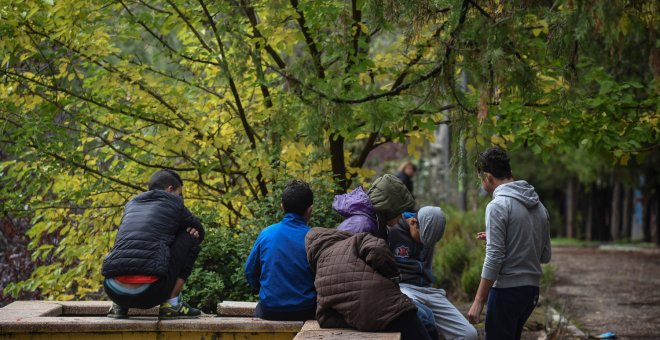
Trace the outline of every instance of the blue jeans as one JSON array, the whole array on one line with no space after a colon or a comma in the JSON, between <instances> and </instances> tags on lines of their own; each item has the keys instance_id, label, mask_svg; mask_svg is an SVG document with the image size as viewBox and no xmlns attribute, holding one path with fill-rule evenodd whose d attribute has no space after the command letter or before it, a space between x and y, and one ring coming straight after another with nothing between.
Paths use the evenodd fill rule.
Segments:
<instances>
[{"instance_id":1,"label":"blue jeans","mask_svg":"<svg viewBox=\"0 0 660 340\"><path fill-rule=\"evenodd\" d=\"M423 324L429 335L433 339L438 339L438 333L436 328L434 316L432 310L423 304L413 301L417 307L417 316Z\"/></svg>"},{"instance_id":2,"label":"blue jeans","mask_svg":"<svg viewBox=\"0 0 660 340\"><path fill-rule=\"evenodd\" d=\"M255 312L255 316L267 320L292 321L297 321L316 320L316 305L302 310L296 311L275 311L267 309L260 304L262 303L258 303Z\"/></svg>"},{"instance_id":3,"label":"blue jeans","mask_svg":"<svg viewBox=\"0 0 660 340\"><path fill-rule=\"evenodd\" d=\"M523 327L529 317L537 304L539 295L539 288L535 286L519 286L521 287L503 288L492 288L489 292L486 315L485 324L486 340L502 340L520 339Z\"/></svg>"}]
</instances>

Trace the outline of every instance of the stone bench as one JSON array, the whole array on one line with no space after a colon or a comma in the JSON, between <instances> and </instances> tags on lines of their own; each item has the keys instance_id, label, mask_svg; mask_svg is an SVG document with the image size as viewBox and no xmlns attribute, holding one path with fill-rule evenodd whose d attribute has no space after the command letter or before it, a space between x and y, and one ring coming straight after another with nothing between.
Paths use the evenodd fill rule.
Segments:
<instances>
[{"instance_id":1,"label":"stone bench","mask_svg":"<svg viewBox=\"0 0 660 340\"><path fill-rule=\"evenodd\" d=\"M68 302L49 301L18 301L0 309L0 339L58 339L62 338L87 339L127 338L144 339L223 339L227 338L256 339L266 338L271 339L293 339L302 327L304 322L292 321L269 321L256 318L236 317L215 317L211 315L205 315L197 319L161 320L157 318L158 308L129 310L130 319L110 319L105 316L112 302L96 301ZM66 332L66 336L62 335L53 335Z\"/></svg>"},{"instance_id":2,"label":"stone bench","mask_svg":"<svg viewBox=\"0 0 660 340\"><path fill-rule=\"evenodd\" d=\"M361 332L353 329L327 329L321 328L316 320L307 320L304 324L294 339L296 340L313 339L341 340L346 339L368 339L391 340L400 340L400 333ZM257 302L229 301L224 301L217 304L217 312L220 317L252 317L255 313Z\"/></svg>"},{"instance_id":3,"label":"stone bench","mask_svg":"<svg viewBox=\"0 0 660 340\"><path fill-rule=\"evenodd\" d=\"M377 333L361 332L351 329L322 329L315 320L303 321L269 321L253 317L256 306L256 302L225 301L218 304L218 317L211 315L204 315L197 319L158 320L158 306L150 309L129 309L129 319L110 319L106 315L111 305L110 301L18 301L0 309L0 339L46 339L73 338L96 339L121 338L152 339L223 339L227 338L256 339L334 339L367 339L396 340L400 339L399 333Z\"/></svg>"}]
</instances>

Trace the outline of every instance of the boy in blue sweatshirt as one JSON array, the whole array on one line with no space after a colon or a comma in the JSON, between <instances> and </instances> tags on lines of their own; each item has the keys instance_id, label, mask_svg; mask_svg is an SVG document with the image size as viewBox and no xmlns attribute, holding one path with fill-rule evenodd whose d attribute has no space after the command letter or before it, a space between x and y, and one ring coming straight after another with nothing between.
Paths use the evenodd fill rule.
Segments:
<instances>
[{"instance_id":1,"label":"boy in blue sweatshirt","mask_svg":"<svg viewBox=\"0 0 660 340\"><path fill-rule=\"evenodd\" d=\"M487 303L485 323L486 338L490 340L499 339L520 339L523 326L538 302L540 280L542 272L541 263L548 263L551 258L551 252L548 213L532 186L525 181L513 179L508 155L504 150L494 147L486 150L478 156L475 164L483 189L494 196L486 209L486 232L477 234L478 239L486 238L486 256L477 293L468 314L468 318L471 323L479 323L483 307Z\"/></svg>"},{"instance_id":2,"label":"boy in blue sweatshirt","mask_svg":"<svg viewBox=\"0 0 660 340\"><path fill-rule=\"evenodd\" d=\"M307 260L305 246L305 237L310 228L306 223L312 215L313 193L307 184L298 180L293 180L288 183L284 189L282 196L281 206L285 213L283 220L266 228L259 235L245 263L245 276L250 286L259 290L260 301L257 306L255 316L266 320L299 321L315 319L316 305L316 294L314 286L314 276Z\"/></svg>"}]
</instances>

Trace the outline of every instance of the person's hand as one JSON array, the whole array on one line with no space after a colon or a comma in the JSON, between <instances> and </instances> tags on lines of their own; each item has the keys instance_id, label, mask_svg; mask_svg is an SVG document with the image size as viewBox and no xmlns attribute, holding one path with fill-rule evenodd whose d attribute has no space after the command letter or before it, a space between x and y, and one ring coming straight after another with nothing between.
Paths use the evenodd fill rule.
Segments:
<instances>
[{"instance_id":1,"label":"person's hand","mask_svg":"<svg viewBox=\"0 0 660 340\"><path fill-rule=\"evenodd\" d=\"M479 301L475 300L470 308L468 312L468 321L472 324L478 324L480 321L480 316L482 312L484 306L484 302Z\"/></svg>"},{"instance_id":2,"label":"person's hand","mask_svg":"<svg viewBox=\"0 0 660 340\"><path fill-rule=\"evenodd\" d=\"M408 223L410 227L419 228L419 226L418 221L416 217L412 217L406 221L408 222Z\"/></svg>"},{"instance_id":3,"label":"person's hand","mask_svg":"<svg viewBox=\"0 0 660 340\"><path fill-rule=\"evenodd\" d=\"M478 232L476 238L478 240L486 241L486 232Z\"/></svg>"},{"instance_id":4,"label":"person's hand","mask_svg":"<svg viewBox=\"0 0 660 340\"><path fill-rule=\"evenodd\" d=\"M199 233L195 228L189 227L186 230L190 235L196 238L199 238Z\"/></svg>"}]
</instances>

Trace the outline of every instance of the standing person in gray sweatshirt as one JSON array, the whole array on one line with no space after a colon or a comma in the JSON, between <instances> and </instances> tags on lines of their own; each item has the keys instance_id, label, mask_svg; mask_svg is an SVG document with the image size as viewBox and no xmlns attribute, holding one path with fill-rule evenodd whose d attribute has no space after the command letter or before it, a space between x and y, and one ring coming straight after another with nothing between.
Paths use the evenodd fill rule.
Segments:
<instances>
[{"instance_id":1,"label":"standing person in gray sweatshirt","mask_svg":"<svg viewBox=\"0 0 660 340\"><path fill-rule=\"evenodd\" d=\"M486 240L486 256L477 293L468 314L469 321L474 324L478 323L485 303L488 303L485 322L486 339L520 339L523 326L538 302L540 279L542 271L540 263L549 263L551 255L548 214L533 187L525 181L513 179L507 153L499 148L489 148L478 156L475 164L483 189L494 196L486 209L486 232L478 234L477 238Z\"/></svg>"}]
</instances>

